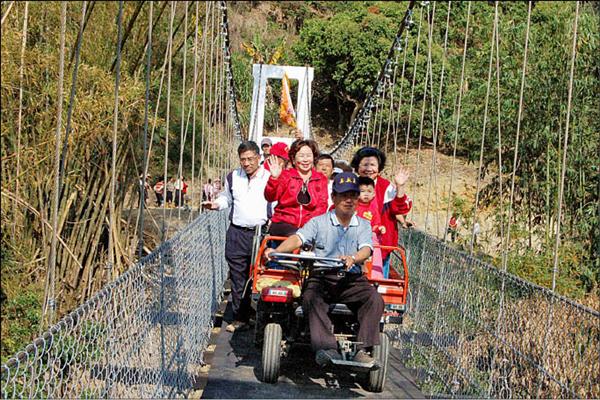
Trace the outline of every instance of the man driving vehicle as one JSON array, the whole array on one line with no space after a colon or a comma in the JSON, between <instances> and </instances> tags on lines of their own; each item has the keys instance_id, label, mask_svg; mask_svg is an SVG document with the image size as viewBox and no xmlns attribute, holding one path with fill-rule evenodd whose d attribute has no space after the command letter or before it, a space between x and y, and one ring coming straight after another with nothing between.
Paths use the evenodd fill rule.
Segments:
<instances>
[{"instance_id":1,"label":"man driving vehicle","mask_svg":"<svg viewBox=\"0 0 600 400\"><path fill-rule=\"evenodd\" d=\"M303 309L308 318L312 347L316 352L316 362L322 367L335 359L341 359L328 311L330 303L345 303L357 316L360 327L357 336L358 350L353 361L375 365L375 361L369 353L374 345L379 345L379 322L384 309L384 301L362 273L361 267L371 254L372 250L371 228L369 222L357 216L355 212L359 195L358 177L354 173L347 172L336 175L332 187L333 210L312 219L275 249L266 249L265 254L268 258L272 252L289 253L305 244L314 244L314 251L317 257L333 257L342 259L345 263L347 273L342 277L335 272L308 278L303 294Z\"/></svg>"}]
</instances>

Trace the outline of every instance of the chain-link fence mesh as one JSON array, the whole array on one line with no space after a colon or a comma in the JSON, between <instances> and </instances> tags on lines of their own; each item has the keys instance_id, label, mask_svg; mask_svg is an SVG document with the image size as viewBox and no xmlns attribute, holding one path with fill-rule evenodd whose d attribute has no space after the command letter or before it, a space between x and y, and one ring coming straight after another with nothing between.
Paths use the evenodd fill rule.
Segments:
<instances>
[{"instance_id":1,"label":"chain-link fence mesh","mask_svg":"<svg viewBox=\"0 0 600 400\"><path fill-rule=\"evenodd\" d=\"M441 241L420 231L411 230L402 234L401 241L406 246L410 275L408 314L402 327L394 332L397 346L402 348L410 366L415 368L424 392L433 395L448 397L535 398L600 398L600 313L498 269L465 253L452 248Z\"/></svg>"},{"instance_id":2,"label":"chain-link fence mesh","mask_svg":"<svg viewBox=\"0 0 600 400\"><path fill-rule=\"evenodd\" d=\"M146 398L186 396L194 387L211 332L213 318L222 297L222 290L227 271L224 255L224 241L227 217L227 211L216 213L204 213L183 230L67 316L1 367L2 398Z\"/></svg>"},{"instance_id":3,"label":"chain-link fence mesh","mask_svg":"<svg viewBox=\"0 0 600 400\"><path fill-rule=\"evenodd\" d=\"M415 368L423 391L428 394L447 397L538 398L600 398L600 313L518 278L446 245L435 237L413 230L401 235L406 248L410 274L408 313L401 328L393 332L396 344L404 351L408 365ZM227 270L224 258L224 241L227 216L225 212L204 213L190 225L66 317L2 366L2 398L126 398L185 397L193 390L211 332L213 318L219 304Z\"/></svg>"}]
</instances>

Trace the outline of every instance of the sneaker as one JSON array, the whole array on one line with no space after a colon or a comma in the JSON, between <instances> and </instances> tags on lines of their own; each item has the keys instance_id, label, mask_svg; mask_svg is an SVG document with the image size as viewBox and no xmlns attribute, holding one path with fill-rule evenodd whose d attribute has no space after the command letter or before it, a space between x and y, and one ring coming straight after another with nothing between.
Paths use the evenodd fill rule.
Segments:
<instances>
[{"instance_id":1,"label":"sneaker","mask_svg":"<svg viewBox=\"0 0 600 400\"><path fill-rule=\"evenodd\" d=\"M234 321L225 327L226 331L232 333L236 331L240 331L248 328L249 327L247 323L240 321Z\"/></svg>"},{"instance_id":2,"label":"sneaker","mask_svg":"<svg viewBox=\"0 0 600 400\"><path fill-rule=\"evenodd\" d=\"M375 361L375 359L366 352L365 351L361 349L355 355L353 359L353 361L360 363L374 365Z\"/></svg>"},{"instance_id":3,"label":"sneaker","mask_svg":"<svg viewBox=\"0 0 600 400\"><path fill-rule=\"evenodd\" d=\"M341 355L337 350L331 349L325 350L321 349L316 352L316 363L320 366L322 367L328 365L333 360L340 360L342 359Z\"/></svg>"}]
</instances>

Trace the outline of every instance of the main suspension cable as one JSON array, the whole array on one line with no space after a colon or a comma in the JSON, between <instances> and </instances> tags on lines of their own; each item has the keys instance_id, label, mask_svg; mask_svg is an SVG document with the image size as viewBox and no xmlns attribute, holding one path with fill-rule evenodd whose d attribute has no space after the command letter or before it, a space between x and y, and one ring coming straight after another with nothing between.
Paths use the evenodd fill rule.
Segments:
<instances>
[{"instance_id":1,"label":"main suspension cable","mask_svg":"<svg viewBox=\"0 0 600 400\"><path fill-rule=\"evenodd\" d=\"M45 299L43 311L43 316L46 316L46 325L50 325L54 322L55 306L55 283L56 257L58 233L59 183L60 155L61 142L62 138L62 118L63 98L64 76L64 57L66 30L67 1L61 2L61 20L60 35L59 58L59 68L57 102L57 119L55 137L54 182L54 193L52 207L52 230L51 243L45 290Z\"/></svg>"},{"instance_id":2,"label":"main suspension cable","mask_svg":"<svg viewBox=\"0 0 600 400\"><path fill-rule=\"evenodd\" d=\"M413 69L413 74L411 86L411 90L410 99L408 120L407 124L406 133L405 150L404 165L408 165L408 151L410 136L412 125L412 117L414 102L414 92L416 80L416 75L419 57L420 40L421 34L423 15L423 7L420 10L419 24L417 34L415 55Z\"/></svg>"},{"instance_id":3,"label":"main suspension cable","mask_svg":"<svg viewBox=\"0 0 600 400\"><path fill-rule=\"evenodd\" d=\"M150 76L152 52L153 1L149 1L148 22L147 53L145 84L144 122L143 147L143 165L142 170L143 182L140 193L142 200L139 207L139 215L140 225L138 233L139 234L138 245L139 249L138 256L140 260L143 256L144 238L144 231L145 227L144 222L145 198L148 163L148 124L149 114Z\"/></svg>"},{"instance_id":4,"label":"main suspension cable","mask_svg":"<svg viewBox=\"0 0 600 400\"><path fill-rule=\"evenodd\" d=\"M167 46L167 99L165 125L165 141L163 166L164 188L164 195L162 211L163 210L161 236L161 242L164 242L167 228L166 222L167 216L166 209L168 189L169 180L168 179L168 152L169 142L170 120L171 87L172 58L173 24L175 12L176 2L171 2L171 6L169 24L169 34Z\"/></svg>"},{"instance_id":5,"label":"main suspension cable","mask_svg":"<svg viewBox=\"0 0 600 400\"><path fill-rule=\"evenodd\" d=\"M449 0L448 4L445 34L444 35L444 44L440 77L437 108L435 121L432 121L432 133L433 146L431 166L430 180L425 221L428 221L430 205L431 184L433 183L433 187L435 202L435 209L438 210L437 172L436 168L437 160L437 145L439 128L440 112L442 99L444 78L446 58L447 58L448 37L450 17L451 7L451 3ZM436 210L435 216L436 226L436 236L439 237L440 231L438 214Z\"/></svg>"},{"instance_id":6,"label":"main suspension cable","mask_svg":"<svg viewBox=\"0 0 600 400\"><path fill-rule=\"evenodd\" d=\"M17 200L19 197L20 162L21 146L22 120L23 110L23 100L24 90L23 88L25 53L27 41L28 21L29 1L25 1L23 22L21 50L20 55L19 78L19 103L17 123L16 163L15 184L15 198L13 202L13 214L14 218L12 228L13 238L16 234L16 227L21 217L20 209L17 205ZM12 2L10 6L11 8L13 3Z\"/></svg>"},{"instance_id":7,"label":"main suspension cable","mask_svg":"<svg viewBox=\"0 0 600 400\"><path fill-rule=\"evenodd\" d=\"M523 108L523 99L525 83L528 50L531 18L532 3L528 2L528 11L526 31L524 47L522 72L519 99L519 104L517 120L517 127L515 137L515 144L513 156L513 164L511 181L511 185L509 205L509 212L507 222L506 241L503 249L502 262L502 270L506 272L507 266L507 260L508 248L510 244L510 238L512 218L514 195L515 181L516 177L519 148L519 144L521 124Z\"/></svg>"},{"instance_id":8,"label":"main suspension cable","mask_svg":"<svg viewBox=\"0 0 600 400\"><path fill-rule=\"evenodd\" d=\"M482 131L477 179L475 203L473 210L473 222L477 219L479 200L481 185L481 174L483 162L484 149L489 105L489 99L492 75L493 59L495 48L496 26L494 26L492 30L491 44L486 89L486 93L484 111ZM473 255L474 245L474 229L472 229L470 244L470 254Z\"/></svg>"},{"instance_id":9,"label":"main suspension cable","mask_svg":"<svg viewBox=\"0 0 600 400\"><path fill-rule=\"evenodd\" d=\"M410 32L408 30L405 39L405 43L403 49L403 61L401 74L400 79L400 89L398 99L396 118L392 125L394 141L394 155L393 170L395 171L397 167L398 161L398 132L400 121L401 112L403 97L403 92L404 86L407 54L408 52L408 40Z\"/></svg>"},{"instance_id":10,"label":"main suspension cable","mask_svg":"<svg viewBox=\"0 0 600 400\"><path fill-rule=\"evenodd\" d=\"M427 62L425 80L424 84L422 105L420 122L419 133L419 138L415 166L415 175L413 180L412 178L412 194L413 204L417 205L417 187L416 183L418 180L417 172L419 169L424 123L424 119L427 101L428 88L429 84L429 79L433 79L430 75L431 71L431 55L432 33L435 15L435 9L436 3L433 4L431 19L428 26L428 41ZM414 215L414 207L410 210L411 216ZM425 226L423 230L427 231L427 226ZM428 2L427 6L428 10L430 5Z\"/></svg>"},{"instance_id":11,"label":"main suspension cable","mask_svg":"<svg viewBox=\"0 0 600 400\"><path fill-rule=\"evenodd\" d=\"M184 185L183 180L183 152L185 145L184 133L187 134L185 119L185 109L186 87L187 56L187 46L188 12L187 1L185 1L184 25L183 48L182 86L181 105L181 121L179 150L179 159L176 184L180 187L175 192L178 197L176 203L178 206L178 219L181 220L181 212L183 197L183 189Z\"/></svg>"},{"instance_id":12,"label":"main suspension cable","mask_svg":"<svg viewBox=\"0 0 600 400\"><path fill-rule=\"evenodd\" d=\"M193 83L192 104L191 108L193 109L192 124L192 131L191 174L190 197L190 212L188 221L191 222L193 218L193 209L195 189L195 166L196 144L196 122L197 100L197 94L198 62L198 38L199 16L199 3L196 2L194 29L194 64Z\"/></svg>"},{"instance_id":13,"label":"main suspension cable","mask_svg":"<svg viewBox=\"0 0 600 400\"><path fill-rule=\"evenodd\" d=\"M577 51L578 24L580 9L580 1L576 2L575 16L573 26L573 38L568 89L566 117L562 159L560 184L558 197L556 227L556 233L553 258L552 293L556 291L556 282L559 270L560 233L562 214L565 179L566 175L570 121L573 92L575 62ZM542 350L542 354L540 358L543 363L546 355L548 339L551 335L554 312L555 297L553 297L548 312L546 324L547 328L544 335ZM540 375L538 379L538 384L536 397L539 398L543 380Z\"/></svg>"},{"instance_id":14,"label":"main suspension cable","mask_svg":"<svg viewBox=\"0 0 600 400\"><path fill-rule=\"evenodd\" d=\"M123 1L119 1L119 8L117 20L118 35L117 42L116 57L117 61L116 65L115 94L115 99L113 119L112 151L111 160L111 179L110 190L109 213L109 243L108 247L109 253L109 259L107 265L108 274L107 281L113 280L116 265L115 249L118 238L118 232L116 231L115 204L116 176L117 143L118 125L119 95L120 78L121 58L122 32Z\"/></svg>"},{"instance_id":15,"label":"main suspension cable","mask_svg":"<svg viewBox=\"0 0 600 400\"><path fill-rule=\"evenodd\" d=\"M462 98L464 91L464 82L466 58L469 35L469 26L471 11L471 6L472 2L468 2L465 29L465 33L462 58L461 69L460 82L457 105L456 112L456 120L454 133L453 150L448 199L446 218L445 221L449 221L450 214L450 210L452 202L453 192L452 193L456 156L461 114ZM447 242L447 229L444 228L443 242Z\"/></svg>"}]
</instances>

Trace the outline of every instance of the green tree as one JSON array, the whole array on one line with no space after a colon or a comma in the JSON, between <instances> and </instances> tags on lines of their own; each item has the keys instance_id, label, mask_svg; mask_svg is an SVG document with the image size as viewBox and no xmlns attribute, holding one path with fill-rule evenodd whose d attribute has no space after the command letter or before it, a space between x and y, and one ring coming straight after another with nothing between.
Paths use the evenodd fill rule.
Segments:
<instances>
[{"instance_id":1,"label":"green tree","mask_svg":"<svg viewBox=\"0 0 600 400\"><path fill-rule=\"evenodd\" d=\"M398 28L398 24L406 9L406 4L379 2L347 2L337 6L340 10L328 19L314 17L305 21L300 33L300 39L293 49L299 63L308 64L315 68L314 97L316 105L332 102L336 105L338 129L344 129L346 124L354 118L372 88Z\"/></svg>"}]
</instances>

